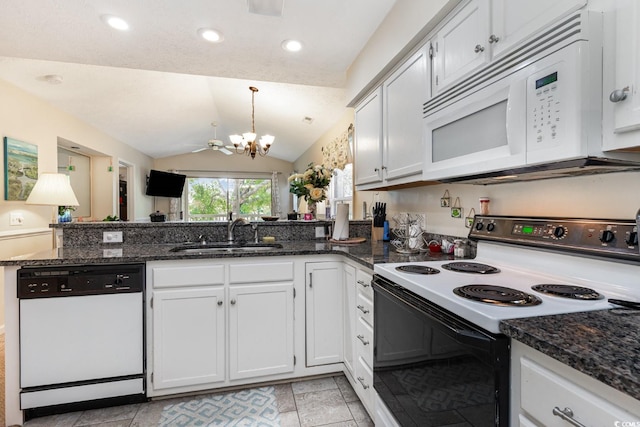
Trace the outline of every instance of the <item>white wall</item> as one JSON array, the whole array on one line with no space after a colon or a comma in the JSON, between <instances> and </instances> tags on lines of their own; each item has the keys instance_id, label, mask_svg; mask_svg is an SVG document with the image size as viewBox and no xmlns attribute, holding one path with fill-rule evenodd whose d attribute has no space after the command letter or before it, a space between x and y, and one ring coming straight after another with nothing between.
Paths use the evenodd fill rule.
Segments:
<instances>
[{"instance_id":1,"label":"white wall","mask_svg":"<svg viewBox=\"0 0 640 427\"><path fill-rule=\"evenodd\" d=\"M450 209L440 207L440 200L446 189L450 193L452 204L458 196L466 217L472 207L479 214L479 197L486 196L490 197L490 214L502 215L543 216L559 216L588 218L633 219L640 206L640 171L597 175L484 186L465 184L446 184L376 193L372 191L360 193L368 204L377 196L380 201L387 202L388 218L393 226L392 216L399 212L427 213L426 231L464 237L469 232L462 219L451 218Z\"/></svg>"},{"instance_id":2,"label":"white wall","mask_svg":"<svg viewBox=\"0 0 640 427\"><path fill-rule=\"evenodd\" d=\"M87 124L4 81L0 80L0 134L38 145L38 172L57 172L57 139L61 137L102 153L115 159L114 164L118 165L117 158L123 157L143 168L149 169L152 163L152 159L120 141L116 140ZM10 212L20 209L24 214L25 220L20 230L47 227L51 220L51 208L43 206L27 206L21 201L5 201L4 196L0 202L0 233L16 231L16 226L10 226ZM113 212L112 206L115 201L115 194L111 188L109 194L95 194L92 210L94 218L101 218ZM142 190L133 195L141 200L136 204L136 218L151 210L151 199L144 196L144 185L139 185ZM93 175L93 184L104 179L117 180L117 172L108 173L106 167ZM0 164L4 163L3 153L0 153ZM4 182L4 167L1 175ZM110 207L105 207L104 202Z\"/></svg>"}]
</instances>

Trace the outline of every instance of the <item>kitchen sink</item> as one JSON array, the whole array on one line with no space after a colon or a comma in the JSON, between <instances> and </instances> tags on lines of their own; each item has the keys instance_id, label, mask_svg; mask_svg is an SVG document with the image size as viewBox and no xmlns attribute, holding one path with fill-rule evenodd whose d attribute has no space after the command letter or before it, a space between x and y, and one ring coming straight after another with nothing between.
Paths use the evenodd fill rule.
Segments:
<instances>
[{"instance_id":1,"label":"kitchen sink","mask_svg":"<svg viewBox=\"0 0 640 427\"><path fill-rule=\"evenodd\" d=\"M258 252L265 252L275 249L282 248L282 244L254 243L235 243L219 242L221 243L203 244L198 244L182 245L173 248L169 251L188 254L223 253L235 253Z\"/></svg>"}]
</instances>

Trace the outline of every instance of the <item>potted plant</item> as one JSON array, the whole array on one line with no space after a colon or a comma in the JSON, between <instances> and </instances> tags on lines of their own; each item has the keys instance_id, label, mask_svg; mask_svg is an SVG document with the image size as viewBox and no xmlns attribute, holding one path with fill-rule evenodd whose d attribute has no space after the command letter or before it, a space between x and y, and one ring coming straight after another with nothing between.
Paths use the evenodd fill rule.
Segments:
<instances>
[{"instance_id":1,"label":"potted plant","mask_svg":"<svg viewBox=\"0 0 640 427\"><path fill-rule=\"evenodd\" d=\"M72 220L72 216L71 212L76 208L72 206L58 206L58 222L61 223L71 222Z\"/></svg>"},{"instance_id":2,"label":"potted plant","mask_svg":"<svg viewBox=\"0 0 640 427\"><path fill-rule=\"evenodd\" d=\"M332 176L332 171L322 165L316 165L310 163L304 173L291 175L288 179L290 186L289 191L299 197L303 197L307 203L309 211L312 215L312 219L316 219L316 203L322 201L327 198L326 188L329 184Z\"/></svg>"}]
</instances>

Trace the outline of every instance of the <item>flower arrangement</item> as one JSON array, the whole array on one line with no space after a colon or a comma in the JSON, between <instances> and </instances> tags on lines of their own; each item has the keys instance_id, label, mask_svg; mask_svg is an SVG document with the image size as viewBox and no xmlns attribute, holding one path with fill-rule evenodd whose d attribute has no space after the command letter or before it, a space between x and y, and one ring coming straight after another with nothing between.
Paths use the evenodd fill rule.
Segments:
<instances>
[{"instance_id":1,"label":"flower arrangement","mask_svg":"<svg viewBox=\"0 0 640 427\"><path fill-rule=\"evenodd\" d=\"M289 192L294 194L300 197L304 197L305 201L314 203L322 201L327 198L326 188L329 184L332 176L332 171L324 166L310 163L304 173L291 175L288 179L290 185Z\"/></svg>"}]
</instances>

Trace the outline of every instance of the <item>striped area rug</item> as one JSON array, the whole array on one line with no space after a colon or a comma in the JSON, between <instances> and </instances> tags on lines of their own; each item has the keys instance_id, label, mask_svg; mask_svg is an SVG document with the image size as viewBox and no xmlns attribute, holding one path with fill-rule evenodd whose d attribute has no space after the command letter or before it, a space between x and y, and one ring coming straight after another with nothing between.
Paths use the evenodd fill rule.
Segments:
<instances>
[{"instance_id":1,"label":"striped area rug","mask_svg":"<svg viewBox=\"0 0 640 427\"><path fill-rule=\"evenodd\" d=\"M270 427L279 427L280 423L274 387L264 387L217 395L200 396L196 399L166 406L162 413L159 426L166 427L211 426Z\"/></svg>"}]
</instances>

